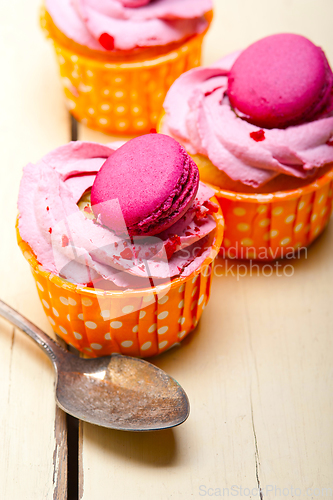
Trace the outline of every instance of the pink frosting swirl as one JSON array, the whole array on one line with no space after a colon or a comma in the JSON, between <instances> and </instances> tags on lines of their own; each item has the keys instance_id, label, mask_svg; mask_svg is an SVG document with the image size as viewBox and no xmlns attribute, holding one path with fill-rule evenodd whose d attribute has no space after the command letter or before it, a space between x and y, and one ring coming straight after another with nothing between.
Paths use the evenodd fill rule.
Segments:
<instances>
[{"instance_id":1,"label":"pink frosting swirl","mask_svg":"<svg viewBox=\"0 0 333 500\"><path fill-rule=\"evenodd\" d=\"M212 0L98 0L46 0L46 8L58 28L69 38L82 45L94 50L114 49L119 50L129 50L140 47L148 47L164 45L182 40L198 33L202 33L207 27L208 23L204 15L212 9ZM107 46L102 39L109 36Z\"/></svg>"},{"instance_id":2,"label":"pink frosting swirl","mask_svg":"<svg viewBox=\"0 0 333 500\"><path fill-rule=\"evenodd\" d=\"M93 283L107 281L110 286L125 288L151 287L151 279L157 284L177 276L187 276L200 267L201 263L211 254L212 249L208 242L210 233L216 229L216 223L211 214L211 207L208 201L214 193L211 189L201 183L196 197L186 214L172 226L155 237L131 238L121 237L97 222L92 215L89 205L82 211L77 204L81 197L93 184L96 174L114 150L110 147L93 143L77 141L58 148L47 155L36 164L29 164L25 167L20 187L18 203L19 215L19 229L22 239L27 242L44 268L74 283L81 284ZM117 200L111 200L112 206L117 217L122 217L120 206Z\"/></svg>"},{"instance_id":3,"label":"pink frosting swirl","mask_svg":"<svg viewBox=\"0 0 333 500\"><path fill-rule=\"evenodd\" d=\"M168 133L184 145L191 154L201 154L207 156L215 166L228 175L231 179L256 188L260 187L281 173L303 179L313 176L318 169L333 162L333 99L328 107L316 120L283 129L260 129L237 116L230 105L227 93L229 72L240 52L236 52L220 60L210 67L191 70L180 77L172 86L167 95L164 106L166 113L163 126L163 132Z\"/></svg>"},{"instance_id":4,"label":"pink frosting swirl","mask_svg":"<svg viewBox=\"0 0 333 500\"><path fill-rule=\"evenodd\" d=\"M136 8L139 7L146 5L152 1L153 0L117 0L124 5L124 7Z\"/></svg>"}]
</instances>

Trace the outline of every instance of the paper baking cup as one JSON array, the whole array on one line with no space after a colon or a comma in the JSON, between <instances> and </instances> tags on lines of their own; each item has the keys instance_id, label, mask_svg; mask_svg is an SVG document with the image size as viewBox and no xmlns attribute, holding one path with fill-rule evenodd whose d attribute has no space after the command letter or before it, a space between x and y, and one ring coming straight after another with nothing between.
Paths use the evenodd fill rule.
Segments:
<instances>
[{"instance_id":1,"label":"paper baking cup","mask_svg":"<svg viewBox=\"0 0 333 500\"><path fill-rule=\"evenodd\" d=\"M17 240L23 254L29 263L36 283L38 293L45 312L54 331L69 344L91 357L107 355L115 352L138 357L147 357L156 355L179 343L197 324L209 298L214 260L219 251L223 235L224 225L223 217L220 212L214 215L218 226L214 236L210 255L196 271L186 278L177 278L167 285L132 291L105 291L72 284L45 270L38 262L30 247L21 237L17 227Z\"/></svg>"},{"instance_id":2,"label":"paper baking cup","mask_svg":"<svg viewBox=\"0 0 333 500\"><path fill-rule=\"evenodd\" d=\"M220 253L222 256L238 258L266 260L272 260L289 256L294 252L311 244L325 228L330 218L332 209L333 169L307 186L295 190L264 194L245 194L228 191L212 185L221 207L225 221L224 238Z\"/></svg>"},{"instance_id":3,"label":"paper baking cup","mask_svg":"<svg viewBox=\"0 0 333 500\"><path fill-rule=\"evenodd\" d=\"M174 81L183 73L200 65L202 45L204 34L193 37L176 49L164 55L147 60L132 62L111 62L96 60L90 57L82 56L53 39L54 46L60 70L67 106L70 112L77 120L91 128L112 134L125 134L136 135L148 132L157 125L157 121L162 109L162 105L168 90ZM47 34L46 18L42 16L41 22Z\"/></svg>"}]
</instances>

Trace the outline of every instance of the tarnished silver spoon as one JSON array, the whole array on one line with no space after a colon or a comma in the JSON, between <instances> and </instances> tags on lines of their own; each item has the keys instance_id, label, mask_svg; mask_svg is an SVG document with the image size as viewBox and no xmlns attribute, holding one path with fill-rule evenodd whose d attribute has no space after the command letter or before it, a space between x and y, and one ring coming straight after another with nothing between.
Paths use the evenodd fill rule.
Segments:
<instances>
[{"instance_id":1,"label":"tarnished silver spoon","mask_svg":"<svg viewBox=\"0 0 333 500\"><path fill-rule=\"evenodd\" d=\"M189 414L189 402L186 394L179 384L162 370L143 360L136 358L115 354L110 356L92 359L83 359L67 351L45 333L16 311L0 300L0 315L5 318L30 336L46 353L52 361L56 374L56 396L57 404L66 412L81 420L98 425L119 430L142 431L167 429L178 425L186 420Z\"/></svg>"}]
</instances>

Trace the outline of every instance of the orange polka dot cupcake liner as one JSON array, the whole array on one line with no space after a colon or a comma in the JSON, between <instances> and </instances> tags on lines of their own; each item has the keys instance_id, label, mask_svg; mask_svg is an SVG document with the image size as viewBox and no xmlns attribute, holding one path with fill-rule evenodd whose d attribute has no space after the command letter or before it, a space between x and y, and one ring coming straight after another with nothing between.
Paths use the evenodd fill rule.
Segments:
<instances>
[{"instance_id":1,"label":"orange polka dot cupcake liner","mask_svg":"<svg viewBox=\"0 0 333 500\"><path fill-rule=\"evenodd\" d=\"M289 256L303 248L308 247L320 234L328 224L332 211L333 169L320 178L304 187L289 191L283 191L265 194L246 194L228 191L212 185L221 207L225 221L224 237L220 252L221 256L244 259L273 260Z\"/></svg>"},{"instance_id":2,"label":"orange polka dot cupcake liner","mask_svg":"<svg viewBox=\"0 0 333 500\"><path fill-rule=\"evenodd\" d=\"M146 133L156 126L166 94L173 82L183 73L200 65L204 33L193 37L179 47L166 54L146 60L131 62L117 62L97 60L74 51L53 39L54 48L59 65L67 106L71 114L84 125L110 134L136 135ZM41 17L41 24L47 36L50 37L47 22L48 18L43 9Z\"/></svg>"},{"instance_id":3,"label":"orange polka dot cupcake liner","mask_svg":"<svg viewBox=\"0 0 333 500\"><path fill-rule=\"evenodd\" d=\"M214 215L218 227L212 237L211 252L199 268L187 277L180 277L167 284L147 289L122 291L108 291L95 289L70 283L44 269L38 262L29 245L21 239L17 226L17 238L19 246L30 266L45 313L53 329L64 341L90 357L95 357L117 353L139 357L148 357L157 355L180 343L196 326L209 299L214 262L220 248L223 236L224 222L221 212Z\"/></svg>"}]
</instances>

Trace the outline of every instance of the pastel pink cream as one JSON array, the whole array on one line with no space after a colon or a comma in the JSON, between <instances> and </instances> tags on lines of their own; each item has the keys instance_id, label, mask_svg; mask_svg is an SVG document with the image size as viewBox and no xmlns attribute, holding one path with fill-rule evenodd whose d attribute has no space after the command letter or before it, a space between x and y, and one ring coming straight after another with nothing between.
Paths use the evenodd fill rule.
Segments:
<instances>
[{"instance_id":1,"label":"pastel pink cream","mask_svg":"<svg viewBox=\"0 0 333 500\"><path fill-rule=\"evenodd\" d=\"M199 182L199 174L197 166L181 145L169 136L158 134L150 134L130 140L108 158L97 175L92 187L91 196L92 207L95 215L103 224L117 233L122 233L124 229L123 220L116 217L113 208L112 200L118 200L128 233L132 236L137 235L154 235L162 232L177 222L187 211L192 204L198 190Z\"/></svg>"},{"instance_id":2,"label":"pastel pink cream","mask_svg":"<svg viewBox=\"0 0 333 500\"><path fill-rule=\"evenodd\" d=\"M158 0L152 1L142 0L45 0L45 7L57 27L69 38L79 44L94 50L106 50L99 41L101 36L106 34L114 39L114 50L125 51L140 47L149 47L162 46L183 40L199 33L203 33L208 26L208 21L203 16L213 8L212 0Z\"/></svg>"}]
</instances>

